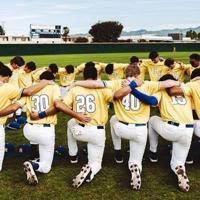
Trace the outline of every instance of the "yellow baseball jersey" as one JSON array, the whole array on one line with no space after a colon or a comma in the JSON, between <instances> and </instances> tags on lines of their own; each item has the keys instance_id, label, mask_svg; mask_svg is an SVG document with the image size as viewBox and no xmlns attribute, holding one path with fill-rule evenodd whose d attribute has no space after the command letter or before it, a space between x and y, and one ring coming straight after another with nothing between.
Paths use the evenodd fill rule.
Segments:
<instances>
[{"instance_id":1,"label":"yellow baseball jersey","mask_svg":"<svg viewBox=\"0 0 200 200\"><path fill-rule=\"evenodd\" d=\"M100 89L91 89L80 87L73 87L69 92L64 98L64 103L71 108L76 112L80 113L84 113L91 118L91 120L87 125L91 126L104 125L107 123L108 117L108 104L112 99L112 92L111 90L106 88Z\"/></svg>"},{"instance_id":2,"label":"yellow baseball jersey","mask_svg":"<svg viewBox=\"0 0 200 200\"><path fill-rule=\"evenodd\" d=\"M182 124L192 124L193 122L192 108L191 101L190 97L185 95L184 97L182 96L169 96L165 90L163 90L154 95L155 96L156 96L159 103L160 104L158 104L161 116L161 117L163 120L164 121L171 121L176 122Z\"/></svg>"},{"instance_id":3,"label":"yellow baseball jersey","mask_svg":"<svg viewBox=\"0 0 200 200\"><path fill-rule=\"evenodd\" d=\"M124 72L125 68L129 65L128 64L120 63L113 63L114 69L113 68L113 73L111 75L107 74L108 79L110 80L114 80L123 79L124 77ZM105 67L107 66L104 66L104 70L105 72Z\"/></svg>"},{"instance_id":4,"label":"yellow baseball jersey","mask_svg":"<svg viewBox=\"0 0 200 200\"><path fill-rule=\"evenodd\" d=\"M95 63L95 67L97 70L97 79L101 79L102 65L102 64L97 63L99 62L93 62ZM77 75L83 72L85 67L85 64L87 63L83 63L79 65L76 67L76 73Z\"/></svg>"},{"instance_id":5,"label":"yellow baseball jersey","mask_svg":"<svg viewBox=\"0 0 200 200\"><path fill-rule=\"evenodd\" d=\"M43 68L39 68L32 72L32 78L35 83L39 82L40 80L40 76L43 72L48 70L48 67L41 67Z\"/></svg>"},{"instance_id":6,"label":"yellow baseball jersey","mask_svg":"<svg viewBox=\"0 0 200 200\"><path fill-rule=\"evenodd\" d=\"M0 109L2 110L11 104L14 99L20 98L22 90L15 86L9 83L0 83ZM3 125L6 123L8 116L3 116L5 117L0 117L0 124Z\"/></svg>"},{"instance_id":7,"label":"yellow baseball jersey","mask_svg":"<svg viewBox=\"0 0 200 200\"><path fill-rule=\"evenodd\" d=\"M153 81L158 81L162 76L162 75L167 73L168 69L164 64L163 62L154 63L150 60L145 60L147 61L142 62L140 66L140 73L141 71L140 78L141 80L145 80L145 76L147 71L149 74L150 80Z\"/></svg>"},{"instance_id":8,"label":"yellow baseball jersey","mask_svg":"<svg viewBox=\"0 0 200 200\"><path fill-rule=\"evenodd\" d=\"M150 106L142 102L133 95L131 93L126 96L122 98L124 99L120 100L113 100L114 108L117 119L124 122L129 123L147 123L149 119L150 115ZM159 90L159 82L147 81L145 81L143 85L139 87L137 87L137 90L148 95L151 95ZM112 89L113 91L114 92L122 88L121 87L122 80L116 80L114 81L109 81L105 82L107 87Z\"/></svg>"},{"instance_id":9,"label":"yellow baseball jersey","mask_svg":"<svg viewBox=\"0 0 200 200\"><path fill-rule=\"evenodd\" d=\"M27 73L22 69L20 69L19 72L19 77L18 81L20 89L21 88L25 88L29 87L33 84L32 73L33 72Z\"/></svg>"},{"instance_id":10,"label":"yellow baseball jersey","mask_svg":"<svg viewBox=\"0 0 200 200\"><path fill-rule=\"evenodd\" d=\"M191 97L193 101L192 100L193 104L193 107L195 110L199 119L200 119L200 80L194 80L196 81L191 81L183 85L182 84L182 88L184 92L184 94Z\"/></svg>"},{"instance_id":11,"label":"yellow baseball jersey","mask_svg":"<svg viewBox=\"0 0 200 200\"><path fill-rule=\"evenodd\" d=\"M19 87L19 75L20 69L18 68L16 69L11 69L12 71L12 75L9 79L9 83L17 87Z\"/></svg>"},{"instance_id":12,"label":"yellow baseball jersey","mask_svg":"<svg viewBox=\"0 0 200 200\"><path fill-rule=\"evenodd\" d=\"M58 74L59 78L60 85L63 86L68 86L70 85L74 82L75 78L75 72L73 73L67 74L69 73L67 73L65 68L59 68Z\"/></svg>"},{"instance_id":13,"label":"yellow baseball jersey","mask_svg":"<svg viewBox=\"0 0 200 200\"><path fill-rule=\"evenodd\" d=\"M173 77L177 79L178 80L182 81L182 83L185 79L185 75L187 74L188 70L190 70L190 66L188 65L184 65L182 66L178 63L176 63L173 69L168 68L168 71L166 71L166 75L167 73L173 75Z\"/></svg>"},{"instance_id":14,"label":"yellow baseball jersey","mask_svg":"<svg viewBox=\"0 0 200 200\"><path fill-rule=\"evenodd\" d=\"M48 85L37 93L29 97L24 97L17 101L16 103L22 107L25 105L26 105L27 109L27 119L28 123L39 124L57 124L57 116L56 114L51 116L46 117L42 119L36 120L31 120L30 117L30 113L33 112L41 112L46 110L50 107L54 106L54 102L57 100L61 99L60 90L58 85L56 84L52 84L54 85Z\"/></svg>"}]
</instances>

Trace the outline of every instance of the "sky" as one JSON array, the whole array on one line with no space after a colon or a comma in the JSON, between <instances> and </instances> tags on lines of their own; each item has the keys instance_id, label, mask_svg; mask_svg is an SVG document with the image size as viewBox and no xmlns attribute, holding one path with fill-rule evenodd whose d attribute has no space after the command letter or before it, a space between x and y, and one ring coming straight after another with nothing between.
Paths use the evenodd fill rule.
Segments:
<instances>
[{"instance_id":1,"label":"sky","mask_svg":"<svg viewBox=\"0 0 200 200\"><path fill-rule=\"evenodd\" d=\"M129 31L141 29L156 30L174 28L184 28L200 26L200 0L97 0L41 0L7 0L1 1L0 12L0 24L4 25L5 30L8 35L29 35L29 28L30 24L51 25L57 25L68 26L70 30L70 34L83 33L87 33L91 26L92 25L99 21L115 20L122 23L125 31Z\"/></svg>"}]
</instances>

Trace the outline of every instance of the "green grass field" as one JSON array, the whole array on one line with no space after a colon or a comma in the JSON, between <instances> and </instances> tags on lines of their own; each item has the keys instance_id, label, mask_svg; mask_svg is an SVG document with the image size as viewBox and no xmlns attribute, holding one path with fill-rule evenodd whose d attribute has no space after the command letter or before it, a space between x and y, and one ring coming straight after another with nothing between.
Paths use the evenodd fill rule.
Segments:
<instances>
[{"instance_id":1,"label":"green grass field","mask_svg":"<svg viewBox=\"0 0 200 200\"><path fill-rule=\"evenodd\" d=\"M110 135L109 124L107 124L107 138L103 164L103 168L91 183L85 184L77 190L72 187L71 184L72 179L79 171L82 165L87 162L87 159L83 156L78 164L70 164L69 161L65 158L55 160L51 172L48 174L38 176L39 180L39 184L35 187L28 186L25 182L25 176L22 169L23 157L5 157L3 170L0 174L0 200L9 199L30 199L45 200L50 199L54 200L61 199L77 199L84 200L95 199L110 200L139 199L143 200L148 199L156 200L160 199L164 200L167 199L171 200L176 199L200 199L200 192L199 188L200 182L200 162L196 161L194 165L186 167L191 184L191 189L189 193L183 193L178 190L169 167L169 159L163 156L160 156L159 164L149 164L146 153L144 158L142 178L142 186L139 192L132 191L129 186L130 175L127 166L127 156L128 142L124 140L123 147L124 156L126 160L124 164L116 165L113 159L113 149ZM38 66L45 66L53 62L61 66L65 66L67 64L72 64L77 65L83 62L94 60L94 61L111 62L122 62L127 63L132 55L136 55L142 58L146 58L149 53L118 53L114 54L91 54L35 56L26 56L24 57L26 61L35 61ZM58 124L56 128L56 144L62 144L66 146L67 141L66 134L66 126L68 117L63 114L59 114ZM29 142L23 137L22 130L19 131L7 131L6 136L6 142L12 143L17 145ZM187 63L190 52L175 53L169 52L167 53L160 53L161 56L165 57L172 57ZM0 61L8 63L11 57L0 57ZM161 141L160 149L168 143ZM114 113L111 109L109 112L110 116Z\"/></svg>"}]
</instances>

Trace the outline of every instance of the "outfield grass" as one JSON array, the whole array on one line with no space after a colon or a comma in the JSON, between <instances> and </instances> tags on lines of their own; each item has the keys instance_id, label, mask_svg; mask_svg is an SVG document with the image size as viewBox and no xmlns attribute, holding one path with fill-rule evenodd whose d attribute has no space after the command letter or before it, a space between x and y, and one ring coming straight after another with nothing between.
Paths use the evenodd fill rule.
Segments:
<instances>
[{"instance_id":1,"label":"outfield grass","mask_svg":"<svg viewBox=\"0 0 200 200\"><path fill-rule=\"evenodd\" d=\"M123 144L123 150L126 161L124 164L116 165L113 160L113 149L110 135L109 124L107 124L107 138L103 164L103 168L91 183L84 185L77 190L71 187L71 181L73 176L77 174L84 163L86 163L86 156L81 157L80 163L73 165L65 158L55 160L52 170L49 174L43 175L39 175L39 183L36 187L32 187L25 184L25 177L22 169L23 157L6 157L4 163L3 170L0 174L0 200L7 199L42 199L46 200L49 199L53 200L62 199L78 199L82 200L97 199L102 199L106 200L111 199L117 200L124 199L151 199L155 200L160 199L164 200L167 199L200 199L200 192L199 188L200 182L199 160L195 164L187 167L188 174L191 184L191 189L189 193L182 193L177 188L169 167L169 159L161 153L159 164L153 164L149 163L146 156L143 164L142 183L141 191L137 192L131 190L129 186L130 175L127 166L127 162L128 156L126 152L128 148L128 144L126 140ZM106 62L128 62L131 55L136 55L142 58L146 58L148 54L146 53L121 53L119 54L97 54L65 55L31 56L25 56L25 60L28 61L32 60L36 62L38 66L44 66L54 62L62 66L68 64L72 64L76 65L91 60ZM66 134L66 126L68 117L63 114L59 114L58 124L56 128L56 144L62 144L66 146L67 141ZM18 131L6 131L6 141L17 145L29 142L23 137L22 130ZM164 57L173 57L186 63L187 63L190 52L172 53L159 53ZM7 63L11 57L0 57L0 61ZM160 147L160 151L167 143L162 141ZM114 113L110 110L109 112L110 116ZM157 113L154 109L152 113Z\"/></svg>"}]
</instances>

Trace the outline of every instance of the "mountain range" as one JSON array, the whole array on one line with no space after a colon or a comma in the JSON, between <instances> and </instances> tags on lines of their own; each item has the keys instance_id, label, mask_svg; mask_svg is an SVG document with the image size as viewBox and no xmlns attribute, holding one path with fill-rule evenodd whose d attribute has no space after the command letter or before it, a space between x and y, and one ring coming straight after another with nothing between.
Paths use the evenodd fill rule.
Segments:
<instances>
[{"instance_id":1,"label":"mountain range","mask_svg":"<svg viewBox=\"0 0 200 200\"><path fill-rule=\"evenodd\" d=\"M145 29L142 29L134 31L122 31L121 36L134 36L150 34L150 35L163 36L167 36L169 32L170 33L183 33L185 35L187 31L192 30L196 31L198 34L200 31L200 26L193 28L182 28L166 29L149 31ZM90 35L87 33L84 34L82 33L78 34L74 34L71 36L80 36L82 37Z\"/></svg>"}]
</instances>

